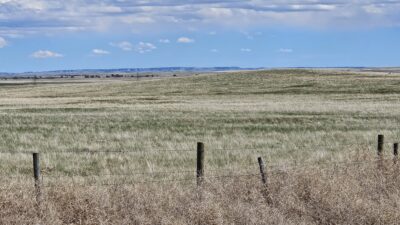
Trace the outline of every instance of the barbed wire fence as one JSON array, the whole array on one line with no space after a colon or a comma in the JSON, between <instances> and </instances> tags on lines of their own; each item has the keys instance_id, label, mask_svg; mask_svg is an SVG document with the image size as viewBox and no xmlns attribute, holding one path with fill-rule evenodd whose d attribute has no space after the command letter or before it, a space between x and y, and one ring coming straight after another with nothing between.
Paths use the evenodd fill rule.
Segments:
<instances>
[{"instance_id":1,"label":"barbed wire fence","mask_svg":"<svg viewBox=\"0 0 400 225\"><path fill-rule=\"evenodd\" d=\"M247 164L239 168L223 169L215 169L205 170L205 152L204 144L199 142L196 150L192 149L151 149L150 151L155 153L160 152L172 152L197 154L196 161L196 167L191 170L169 171L158 171L146 172L133 170L128 173L114 174L115 173L92 174L63 174L47 173L43 174L40 165L40 155L63 154L81 154L90 156L94 155L111 154L143 154L149 151L136 151L123 150L119 151L111 150L92 151L88 150L64 151L48 151L41 153L34 152L0 151L0 154L19 154L32 155L33 163L33 180L31 180L34 187L34 191L38 204L42 201L42 194L46 188L50 188L59 186L61 181L67 183L68 179L73 186L93 187L100 186L120 186L159 183L185 183L194 184L201 187L204 181L235 179L259 179L266 188L270 184L269 177L274 174L278 174L283 171L290 172L313 168L323 169L327 167L337 168L342 167L346 168L351 166L376 163L378 166L388 159L383 159L384 139L384 135L378 135L377 150L377 158L370 160L365 159L354 161L321 162L301 164L295 163L281 165L265 164L263 157L261 155L254 159L253 163ZM207 152L227 151L225 152L252 151L256 154L261 153L266 149L256 148L210 148ZM26 175L0 175L0 178L5 178L11 180L26 179ZM391 143L393 146L393 163L397 163L398 151L398 143ZM356 144L350 144L339 146L342 148L353 146ZM13 190L27 188L25 187L12 187ZM0 190L10 190L5 188ZM138 181L137 177L141 178ZM158 179L162 177L165 179Z\"/></svg>"}]
</instances>

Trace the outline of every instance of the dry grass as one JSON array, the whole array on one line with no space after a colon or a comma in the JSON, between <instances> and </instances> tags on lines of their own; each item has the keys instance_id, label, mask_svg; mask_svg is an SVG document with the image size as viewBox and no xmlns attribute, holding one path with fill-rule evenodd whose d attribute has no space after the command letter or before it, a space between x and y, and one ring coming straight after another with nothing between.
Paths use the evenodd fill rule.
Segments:
<instances>
[{"instance_id":1,"label":"dry grass","mask_svg":"<svg viewBox=\"0 0 400 225\"><path fill-rule=\"evenodd\" d=\"M21 189L5 190L0 191L0 212L1 224L163 224L397 224L400 218L399 207L400 201L398 187L400 183L398 175L399 165L393 165L391 160L387 160L379 171L376 163L325 165L325 166L284 169L269 171L269 187L268 191L271 201L269 205L263 195L263 188L258 177L211 179L206 182L203 189L198 189L194 184L170 183L104 186L81 186L63 184L45 189L40 215L38 215L33 191L26 186ZM364 162L370 160L364 158Z\"/></svg>"},{"instance_id":2,"label":"dry grass","mask_svg":"<svg viewBox=\"0 0 400 225\"><path fill-rule=\"evenodd\" d=\"M31 84L27 83L0 83L0 150L14 152L0 155L0 224L396 224L399 219L397 167L387 160L382 170L376 170L376 163L331 166L335 162L359 160L368 161L374 156L376 134L383 133L389 143L399 140L400 110L400 75L351 74L331 71L290 71L267 71L194 76L186 78L142 81L121 80L65 83L60 82ZM266 204L258 176L211 179L206 184L200 201L194 183L195 147L197 140L206 144L206 173L208 177L257 173L256 157L263 156L270 168L270 195L273 204ZM41 151L42 172L45 185L41 216L37 215L31 175L31 155L20 153L27 151ZM190 171L187 173L96 177L103 174L123 175L138 172L148 173L161 171ZM189 182L151 182L157 180L177 180L192 178ZM124 154L100 153L100 151L131 151ZM73 154L65 152L82 150L95 153ZM131 182L135 185L99 185L121 183ZM306 166L292 170L289 165ZM159 151L177 149L190 151Z\"/></svg>"}]
</instances>

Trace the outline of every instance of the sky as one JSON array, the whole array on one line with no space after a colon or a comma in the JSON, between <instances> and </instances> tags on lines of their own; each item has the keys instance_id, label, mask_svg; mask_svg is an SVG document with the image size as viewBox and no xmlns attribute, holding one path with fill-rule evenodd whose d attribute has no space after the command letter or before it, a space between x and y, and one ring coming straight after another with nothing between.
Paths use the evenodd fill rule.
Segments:
<instances>
[{"instance_id":1,"label":"sky","mask_svg":"<svg viewBox=\"0 0 400 225\"><path fill-rule=\"evenodd\" d=\"M358 66L375 67L400 66L400 1L394 0L377 1L373 0L269 0L146 0L0 0L0 72L18 72L81 69L135 68L183 66L205 67L224 66L255 67L328 67Z\"/></svg>"}]
</instances>

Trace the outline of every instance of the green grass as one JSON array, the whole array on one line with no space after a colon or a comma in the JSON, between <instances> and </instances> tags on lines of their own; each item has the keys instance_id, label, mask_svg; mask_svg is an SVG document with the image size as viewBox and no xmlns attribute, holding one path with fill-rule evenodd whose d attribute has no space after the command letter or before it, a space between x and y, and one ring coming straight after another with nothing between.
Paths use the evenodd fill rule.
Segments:
<instances>
[{"instance_id":1,"label":"green grass","mask_svg":"<svg viewBox=\"0 0 400 225\"><path fill-rule=\"evenodd\" d=\"M35 151L43 153L42 165L49 174L80 175L157 171L194 170L196 141L204 142L206 147L207 169L246 168L250 165L255 165L257 156L262 155L269 165L293 163L305 163L341 160L358 151L370 151L373 155L377 133L384 133L388 142L400 140L400 75L385 75L351 74L331 71L279 70L213 74L188 77L141 81L123 80L80 82L60 82L42 83L39 79L36 84L20 83L16 81L0 83L0 150L16 152ZM5 174L30 174L30 157L12 155L0 158L0 173ZM53 152L81 150L98 151L136 151L128 154L58 154ZM194 150L183 152L157 151L157 150ZM219 149L234 149L238 151L223 151Z\"/></svg>"}]
</instances>

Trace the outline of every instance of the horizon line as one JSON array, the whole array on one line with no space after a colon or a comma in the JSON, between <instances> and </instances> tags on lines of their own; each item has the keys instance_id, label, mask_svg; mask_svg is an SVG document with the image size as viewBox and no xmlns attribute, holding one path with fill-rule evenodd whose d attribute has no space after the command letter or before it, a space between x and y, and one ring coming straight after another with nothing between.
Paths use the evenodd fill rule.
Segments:
<instances>
[{"instance_id":1,"label":"horizon line","mask_svg":"<svg viewBox=\"0 0 400 225\"><path fill-rule=\"evenodd\" d=\"M158 70L167 69L171 70L167 72L176 72L185 71L190 72L195 70L199 72L204 71L204 72L211 71L218 71L241 70L258 70L289 69L393 69L400 68L400 64L399 66L315 66L301 66L279 67L251 67L229 66L211 66L207 67L199 66L179 66L157 67L132 67L110 68L96 68L74 69L65 69L51 70L35 71L13 72L5 72L1 71L0 74L3 75L24 74L45 73L61 73L82 72L86 71L87 72L106 71L110 72L114 71L129 70L133 70L125 72L151 72L152 69L155 73ZM157 72L162 72L161 70Z\"/></svg>"}]
</instances>

